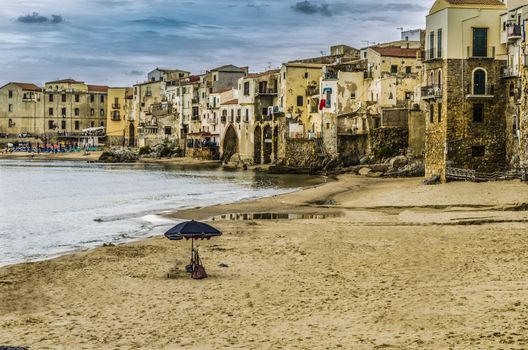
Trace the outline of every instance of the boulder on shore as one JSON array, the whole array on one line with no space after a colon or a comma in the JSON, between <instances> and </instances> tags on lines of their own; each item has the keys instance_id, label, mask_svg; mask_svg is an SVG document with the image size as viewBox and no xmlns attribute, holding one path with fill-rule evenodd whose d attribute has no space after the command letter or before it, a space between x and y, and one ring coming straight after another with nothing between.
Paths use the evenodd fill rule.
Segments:
<instances>
[{"instance_id":1,"label":"boulder on shore","mask_svg":"<svg viewBox=\"0 0 528 350\"><path fill-rule=\"evenodd\" d=\"M101 155L98 161L104 163L134 163L139 160L139 156L133 152L124 148L123 150L112 150L104 151Z\"/></svg>"},{"instance_id":2,"label":"boulder on shore","mask_svg":"<svg viewBox=\"0 0 528 350\"><path fill-rule=\"evenodd\" d=\"M367 176L372 170L370 168L364 167L359 170L358 174L362 176Z\"/></svg>"}]
</instances>

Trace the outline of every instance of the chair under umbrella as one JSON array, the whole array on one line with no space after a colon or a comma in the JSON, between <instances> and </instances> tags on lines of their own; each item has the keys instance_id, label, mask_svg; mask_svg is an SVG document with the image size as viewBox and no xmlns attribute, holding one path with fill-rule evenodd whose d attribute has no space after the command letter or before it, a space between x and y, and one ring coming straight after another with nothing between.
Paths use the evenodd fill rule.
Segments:
<instances>
[{"instance_id":1,"label":"chair under umbrella","mask_svg":"<svg viewBox=\"0 0 528 350\"><path fill-rule=\"evenodd\" d=\"M187 271L191 273L193 278L199 279L207 277L205 270L202 264L197 250L194 245L194 241L197 240L211 239L213 237L217 237L223 235L220 231L210 225L192 220L190 221L183 222L175 226L166 232L165 235L169 240L180 240L184 239L189 240L190 238L192 242L191 259L191 264L187 266Z\"/></svg>"}]
</instances>

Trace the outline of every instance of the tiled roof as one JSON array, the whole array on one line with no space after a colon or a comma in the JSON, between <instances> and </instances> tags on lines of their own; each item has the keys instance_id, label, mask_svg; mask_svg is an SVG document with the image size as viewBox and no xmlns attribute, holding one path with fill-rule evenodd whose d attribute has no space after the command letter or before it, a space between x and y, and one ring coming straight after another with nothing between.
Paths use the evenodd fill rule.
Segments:
<instances>
[{"instance_id":1,"label":"tiled roof","mask_svg":"<svg viewBox=\"0 0 528 350\"><path fill-rule=\"evenodd\" d=\"M230 88L225 88L219 89L214 91L213 93L219 93L217 94L227 92L232 90L234 88L228 87Z\"/></svg>"},{"instance_id":2,"label":"tiled roof","mask_svg":"<svg viewBox=\"0 0 528 350\"><path fill-rule=\"evenodd\" d=\"M388 47L377 47L375 46L370 48L377 52L382 56L391 57L413 58L417 58L417 56L421 49L413 48Z\"/></svg>"},{"instance_id":3,"label":"tiled roof","mask_svg":"<svg viewBox=\"0 0 528 350\"><path fill-rule=\"evenodd\" d=\"M234 99L227 101L221 104L224 105L234 105L238 104L239 99L238 101L238 99Z\"/></svg>"},{"instance_id":4,"label":"tiled roof","mask_svg":"<svg viewBox=\"0 0 528 350\"><path fill-rule=\"evenodd\" d=\"M230 65L224 65L211 70L211 72L217 72L215 71L226 72L237 72L243 73L245 72L243 68L238 67L234 65L228 64Z\"/></svg>"},{"instance_id":5,"label":"tiled roof","mask_svg":"<svg viewBox=\"0 0 528 350\"><path fill-rule=\"evenodd\" d=\"M58 84L65 83L77 84L81 84L85 83L81 81L77 81L73 79L62 79L64 80L59 80L47 82L46 84Z\"/></svg>"},{"instance_id":6,"label":"tiled roof","mask_svg":"<svg viewBox=\"0 0 528 350\"><path fill-rule=\"evenodd\" d=\"M92 85L87 85L88 89L89 92L93 92L106 93L108 92L108 86Z\"/></svg>"},{"instance_id":7,"label":"tiled roof","mask_svg":"<svg viewBox=\"0 0 528 350\"><path fill-rule=\"evenodd\" d=\"M251 73L246 76L248 78L256 78L268 75L271 75L280 73L280 70L276 69L278 70L269 70L264 72L258 73Z\"/></svg>"},{"instance_id":8,"label":"tiled roof","mask_svg":"<svg viewBox=\"0 0 528 350\"><path fill-rule=\"evenodd\" d=\"M449 3L455 5L492 5L503 6L505 5L502 1L498 0L445 0Z\"/></svg>"},{"instance_id":9,"label":"tiled roof","mask_svg":"<svg viewBox=\"0 0 528 350\"><path fill-rule=\"evenodd\" d=\"M23 90L28 91L41 91L42 89L36 85L32 83L24 83L16 82L12 82L8 84L13 84L17 86ZM6 85L8 85L7 83Z\"/></svg>"}]
</instances>

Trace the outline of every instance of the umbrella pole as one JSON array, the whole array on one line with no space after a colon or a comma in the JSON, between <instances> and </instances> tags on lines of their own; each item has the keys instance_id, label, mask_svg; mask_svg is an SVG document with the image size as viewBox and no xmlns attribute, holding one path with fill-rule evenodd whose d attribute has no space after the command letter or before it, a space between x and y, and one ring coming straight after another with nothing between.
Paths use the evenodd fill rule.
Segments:
<instances>
[{"instance_id":1,"label":"umbrella pole","mask_svg":"<svg viewBox=\"0 0 528 350\"><path fill-rule=\"evenodd\" d=\"M191 260L191 263L193 266L194 269L194 238L191 238L192 244Z\"/></svg>"}]
</instances>

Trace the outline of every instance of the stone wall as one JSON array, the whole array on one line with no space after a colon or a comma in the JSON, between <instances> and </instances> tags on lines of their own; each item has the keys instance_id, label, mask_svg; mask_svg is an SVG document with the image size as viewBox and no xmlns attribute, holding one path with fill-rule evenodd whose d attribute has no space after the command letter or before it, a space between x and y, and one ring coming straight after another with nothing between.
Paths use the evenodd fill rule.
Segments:
<instances>
[{"instance_id":1,"label":"stone wall","mask_svg":"<svg viewBox=\"0 0 528 350\"><path fill-rule=\"evenodd\" d=\"M325 113L323 121L324 126L323 133L323 140L325 149L329 156L334 158L338 156L338 125L337 118L335 114L331 114Z\"/></svg>"},{"instance_id":2,"label":"stone wall","mask_svg":"<svg viewBox=\"0 0 528 350\"><path fill-rule=\"evenodd\" d=\"M518 104L520 97L521 82L519 78L512 77L504 81L506 92L505 123L506 126L504 131L505 135L506 166L510 169L517 169L520 165L520 142L518 132L517 134L520 114L520 107Z\"/></svg>"},{"instance_id":3,"label":"stone wall","mask_svg":"<svg viewBox=\"0 0 528 350\"><path fill-rule=\"evenodd\" d=\"M315 142L313 140L297 139L287 139L285 145L285 152L284 165L290 167L301 167L299 168L309 167L316 163L317 159Z\"/></svg>"},{"instance_id":4,"label":"stone wall","mask_svg":"<svg viewBox=\"0 0 528 350\"><path fill-rule=\"evenodd\" d=\"M415 156L421 158L424 156L425 148L425 115L424 111L418 110L411 110L409 114L408 129L409 127L409 139L408 141L409 147Z\"/></svg>"},{"instance_id":5,"label":"stone wall","mask_svg":"<svg viewBox=\"0 0 528 350\"><path fill-rule=\"evenodd\" d=\"M525 67L521 69L521 90L520 119L520 138L521 142L519 151L520 153L520 167L524 168L528 167L528 69Z\"/></svg>"},{"instance_id":6,"label":"stone wall","mask_svg":"<svg viewBox=\"0 0 528 350\"><path fill-rule=\"evenodd\" d=\"M346 166L353 165L363 156L367 155L369 149L368 146L368 135L339 135L337 142L338 147L339 159L342 164Z\"/></svg>"},{"instance_id":7,"label":"stone wall","mask_svg":"<svg viewBox=\"0 0 528 350\"><path fill-rule=\"evenodd\" d=\"M371 150L375 155L382 150L391 150L395 153L400 153L401 150L405 151L408 147L408 130L405 126L405 128L381 128L372 130L370 136Z\"/></svg>"}]
</instances>

